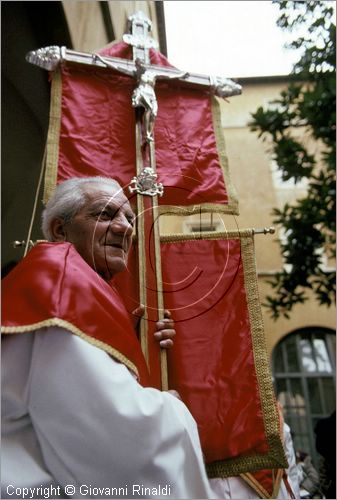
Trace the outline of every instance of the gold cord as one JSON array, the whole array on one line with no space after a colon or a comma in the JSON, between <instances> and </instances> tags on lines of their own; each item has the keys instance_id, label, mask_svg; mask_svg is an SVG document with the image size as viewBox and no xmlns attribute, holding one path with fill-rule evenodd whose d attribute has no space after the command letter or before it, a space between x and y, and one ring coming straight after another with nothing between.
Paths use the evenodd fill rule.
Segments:
<instances>
[{"instance_id":1,"label":"gold cord","mask_svg":"<svg viewBox=\"0 0 337 500\"><path fill-rule=\"evenodd\" d=\"M25 257L28 251L33 226L35 218L38 199L39 194L41 187L43 176L45 170L46 162L46 157L47 145L45 145L45 146L39 178L35 196L34 202L31 219L25 245L24 254L23 256Z\"/></svg>"}]
</instances>

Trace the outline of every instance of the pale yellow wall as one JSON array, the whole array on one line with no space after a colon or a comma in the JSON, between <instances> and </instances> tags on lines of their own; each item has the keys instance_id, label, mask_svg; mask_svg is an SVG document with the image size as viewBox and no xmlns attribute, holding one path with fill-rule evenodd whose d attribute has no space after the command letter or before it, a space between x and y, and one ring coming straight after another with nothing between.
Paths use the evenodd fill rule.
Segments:
<instances>
[{"instance_id":1,"label":"pale yellow wall","mask_svg":"<svg viewBox=\"0 0 337 500\"><path fill-rule=\"evenodd\" d=\"M135 4L137 2L127 1L122 2L118 1L109 1L109 8L112 20L113 28L116 40L121 40L123 35L126 31L127 19L129 14L135 12L136 9L131 9L131 4Z\"/></svg>"},{"instance_id":2,"label":"pale yellow wall","mask_svg":"<svg viewBox=\"0 0 337 500\"><path fill-rule=\"evenodd\" d=\"M258 228L272 225L272 218L271 211L273 207L281 207L286 202L292 202L305 194L305 188L282 188L275 186L271 175L270 164L271 155L268 151L268 145L258 138L257 134L250 131L247 123L251 121L250 113L255 111L260 106L264 107L272 100L278 97L281 91L287 84L278 82L272 83L264 83L258 84L245 84L242 95L231 99L231 103L222 102L222 122L232 179L237 191L240 205L240 215L236 219L240 227L253 227ZM283 318L273 321L266 309L262 309L269 355L282 337L299 328L318 326L330 328L335 330L335 307L327 308L318 304L312 296L305 304L296 305L290 315L289 320ZM279 229L277 226L275 235L256 235L255 240L257 269L259 274L281 269L282 263L278 242L278 235ZM272 294L272 289L266 282L266 278L260 275L259 280L261 303L267 294ZM312 148L311 152L319 152Z\"/></svg>"},{"instance_id":3,"label":"pale yellow wall","mask_svg":"<svg viewBox=\"0 0 337 500\"><path fill-rule=\"evenodd\" d=\"M265 328L267 347L268 352L270 356L274 347L283 337L297 329L311 327L322 327L329 328L335 331L336 327L335 318L336 312L335 307L326 308L318 305L313 296L309 294L309 300L304 304L296 305L290 313L290 319L281 318L276 321L271 319L265 308L262 308L263 317ZM259 279L259 289L262 302L264 296L271 293L271 288L261 276Z\"/></svg>"}]
</instances>

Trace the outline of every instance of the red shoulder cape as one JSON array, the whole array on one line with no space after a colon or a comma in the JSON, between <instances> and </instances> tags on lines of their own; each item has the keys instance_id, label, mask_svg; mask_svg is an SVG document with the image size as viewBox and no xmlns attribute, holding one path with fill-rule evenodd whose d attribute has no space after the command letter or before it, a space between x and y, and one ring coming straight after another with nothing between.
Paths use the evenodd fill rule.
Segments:
<instances>
[{"instance_id":1,"label":"red shoulder cape","mask_svg":"<svg viewBox=\"0 0 337 500\"><path fill-rule=\"evenodd\" d=\"M2 332L6 334L27 332L54 325L61 327L104 350L124 364L136 374L143 385L148 385L148 370L137 338L127 311L117 291L102 279L82 258L70 243L39 243L29 253L2 282Z\"/></svg>"}]
</instances>

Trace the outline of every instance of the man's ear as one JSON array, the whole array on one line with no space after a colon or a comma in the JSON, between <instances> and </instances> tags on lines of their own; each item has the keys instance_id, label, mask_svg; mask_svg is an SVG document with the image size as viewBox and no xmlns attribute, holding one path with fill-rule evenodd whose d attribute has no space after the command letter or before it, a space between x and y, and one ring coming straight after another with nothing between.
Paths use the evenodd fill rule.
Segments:
<instances>
[{"instance_id":1,"label":"man's ear","mask_svg":"<svg viewBox=\"0 0 337 500\"><path fill-rule=\"evenodd\" d=\"M50 226L50 230L52 234L53 240L54 241L66 241L65 223L63 219L61 218L56 218L51 222Z\"/></svg>"}]
</instances>

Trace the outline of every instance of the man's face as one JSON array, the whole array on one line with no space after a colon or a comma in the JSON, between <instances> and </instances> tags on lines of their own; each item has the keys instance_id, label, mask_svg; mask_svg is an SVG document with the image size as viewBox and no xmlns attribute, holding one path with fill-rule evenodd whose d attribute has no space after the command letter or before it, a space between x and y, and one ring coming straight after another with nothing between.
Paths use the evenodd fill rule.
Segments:
<instances>
[{"instance_id":1,"label":"man's face","mask_svg":"<svg viewBox=\"0 0 337 500\"><path fill-rule=\"evenodd\" d=\"M116 188L103 184L88 184L85 191L86 203L69 223L64 224L65 240L74 244L75 248L86 262L99 274L108 281L112 276L126 268L128 252L131 244L134 220L134 214L125 195Z\"/></svg>"}]
</instances>

